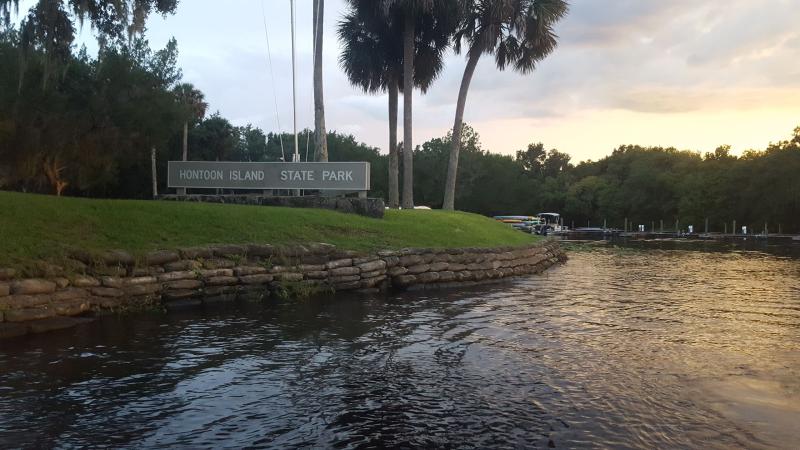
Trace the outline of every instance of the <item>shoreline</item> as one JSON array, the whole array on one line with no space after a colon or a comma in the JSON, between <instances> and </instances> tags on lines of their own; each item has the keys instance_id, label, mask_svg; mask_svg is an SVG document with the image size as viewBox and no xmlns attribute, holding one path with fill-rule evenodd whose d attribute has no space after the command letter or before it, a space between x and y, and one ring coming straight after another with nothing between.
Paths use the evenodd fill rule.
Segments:
<instances>
[{"instance_id":1,"label":"shoreline","mask_svg":"<svg viewBox=\"0 0 800 450\"><path fill-rule=\"evenodd\" d=\"M221 245L150 252L141 260L122 250L107 251L95 256L87 252L73 252L74 272L39 278L17 278L14 269L0 269L0 340L73 327L99 314L152 309L176 309L214 303L238 301L260 301L273 296L294 299L322 293L350 292L373 293L402 290L457 288L539 273L567 258L558 241L547 239L526 245L482 248L408 248L396 251L359 252L341 249L331 244L322 243L276 246L265 244ZM56 273L60 268L50 265Z\"/></svg>"}]
</instances>

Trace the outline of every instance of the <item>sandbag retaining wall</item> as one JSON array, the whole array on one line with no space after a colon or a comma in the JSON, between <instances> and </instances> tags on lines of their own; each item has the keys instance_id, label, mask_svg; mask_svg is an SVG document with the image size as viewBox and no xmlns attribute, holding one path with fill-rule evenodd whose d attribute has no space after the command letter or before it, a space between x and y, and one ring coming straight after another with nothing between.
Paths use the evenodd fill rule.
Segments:
<instances>
[{"instance_id":1,"label":"sandbag retaining wall","mask_svg":"<svg viewBox=\"0 0 800 450\"><path fill-rule=\"evenodd\" d=\"M262 299L281 291L322 289L340 291L376 292L389 289L423 289L463 286L540 272L567 258L557 241L544 241L524 247L484 249L480 248L448 249L407 249L366 254L340 250L329 244L285 246L259 245L230 245L152 252L140 260L123 251L111 251L97 256L76 252L69 261L70 271L51 265L47 266L50 276L43 278L18 278L12 269L0 269L0 338L70 327L86 319L81 317L96 313L160 306L171 308L242 299Z\"/></svg>"}]
</instances>

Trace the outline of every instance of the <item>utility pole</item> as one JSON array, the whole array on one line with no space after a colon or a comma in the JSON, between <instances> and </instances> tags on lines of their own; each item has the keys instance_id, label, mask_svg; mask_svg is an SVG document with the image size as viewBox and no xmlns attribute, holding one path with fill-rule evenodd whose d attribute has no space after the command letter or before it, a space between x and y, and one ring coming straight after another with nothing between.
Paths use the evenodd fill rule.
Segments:
<instances>
[{"instance_id":1,"label":"utility pole","mask_svg":"<svg viewBox=\"0 0 800 450\"><path fill-rule=\"evenodd\" d=\"M293 130L295 142L295 148L293 158L293 162L299 161L299 143L297 131L296 97L296 73L295 50L295 4L294 0L290 0L291 33L292 59L291 57L292 69L292 88L293 110Z\"/></svg>"},{"instance_id":2,"label":"utility pole","mask_svg":"<svg viewBox=\"0 0 800 450\"><path fill-rule=\"evenodd\" d=\"M295 50L295 4L294 0L290 0L291 35L292 57L291 56L292 70L292 91L293 113L293 127L295 146L293 157L293 162L300 162L299 149L299 143L297 131L296 95L296 73ZM295 188L294 193L295 197L300 195L300 191Z\"/></svg>"}]
</instances>

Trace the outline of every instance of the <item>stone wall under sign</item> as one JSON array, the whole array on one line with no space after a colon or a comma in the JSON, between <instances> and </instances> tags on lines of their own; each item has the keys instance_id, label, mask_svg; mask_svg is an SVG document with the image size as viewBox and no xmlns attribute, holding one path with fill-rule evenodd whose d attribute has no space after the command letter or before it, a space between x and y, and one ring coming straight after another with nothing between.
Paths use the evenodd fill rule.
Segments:
<instances>
[{"instance_id":1,"label":"stone wall under sign","mask_svg":"<svg viewBox=\"0 0 800 450\"><path fill-rule=\"evenodd\" d=\"M466 286L541 272L554 264L564 261L566 256L557 241L546 240L525 247L442 249L407 249L364 254L341 250L330 244L279 246L264 244L242 245L225 245L153 252L138 259L123 251L111 251L98 255L74 253L69 264L76 268L69 274L57 266L48 265L49 276L41 278L20 278L12 269L0 269L0 339L74 326L96 313L162 306L168 309L202 304L240 300L260 300L291 288L320 288L325 290L375 293L391 289L427 289Z\"/></svg>"}]
</instances>

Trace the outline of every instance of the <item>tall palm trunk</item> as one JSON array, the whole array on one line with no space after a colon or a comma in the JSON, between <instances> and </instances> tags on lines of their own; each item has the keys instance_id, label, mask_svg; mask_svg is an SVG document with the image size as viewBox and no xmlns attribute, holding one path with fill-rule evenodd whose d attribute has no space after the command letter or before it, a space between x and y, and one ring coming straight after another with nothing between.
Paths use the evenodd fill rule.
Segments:
<instances>
[{"instance_id":1,"label":"tall palm trunk","mask_svg":"<svg viewBox=\"0 0 800 450\"><path fill-rule=\"evenodd\" d=\"M154 145L151 149L151 168L152 188L152 192L153 198L158 198L157 170L156 159L156 149Z\"/></svg>"},{"instance_id":2,"label":"tall palm trunk","mask_svg":"<svg viewBox=\"0 0 800 450\"><path fill-rule=\"evenodd\" d=\"M470 53L467 64L464 71L459 92L452 136L451 148L449 159L447 176L445 185L443 209L448 210L454 210L454 204L457 174L463 126L463 118L468 90L476 67L481 54L481 52L473 49Z\"/></svg>"},{"instance_id":3,"label":"tall palm trunk","mask_svg":"<svg viewBox=\"0 0 800 450\"><path fill-rule=\"evenodd\" d=\"M391 79L388 84L389 130L389 178L388 182L389 196L388 200L390 208L398 208L400 204L399 193L399 165L397 137L398 99L398 95L399 87L396 79Z\"/></svg>"},{"instance_id":4,"label":"tall palm trunk","mask_svg":"<svg viewBox=\"0 0 800 450\"><path fill-rule=\"evenodd\" d=\"M182 160L187 162L188 158L188 121L185 121L183 127L182 153Z\"/></svg>"},{"instance_id":5,"label":"tall palm trunk","mask_svg":"<svg viewBox=\"0 0 800 450\"><path fill-rule=\"evenodd\" d=\"M404 118L403 161L404 165L403 170L403 184L402 207L405 209L413 209L414 204L413 199L413 145L412 122L412 111L414 60L414 49L415 27L413 15L409 14L406 18L403 35L404 55L403 71L404 81L403 95L404 105Z\"/></svg>"},{"instance_id":6,"label":"tall palm trunk","mask_svg":"<svg viewBox=\"0 0 800 450\"><path fill-rule=\"evenodd\" d=\"M188 121L185 121L183 127L182 152L182 161L188 161ZM177 188L177 195L187 195L187 189L185 188Z\"/></svg>"},{"instance_id":7,"label":"tall palm trunk","mask_svg":"<svg viewBox=\"0 0 800 450\"><path fill-rule=\"evenodd\" d=\"M314 27L313 25L314 39L314 66L313 70L314 86L315 126L314 142L316 154L316 161L328 162L328 153L323 96L322 64L323 36L324 10L324 0L314 0L313 5Z\"/></svg>"}]
</instances>

